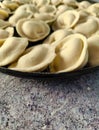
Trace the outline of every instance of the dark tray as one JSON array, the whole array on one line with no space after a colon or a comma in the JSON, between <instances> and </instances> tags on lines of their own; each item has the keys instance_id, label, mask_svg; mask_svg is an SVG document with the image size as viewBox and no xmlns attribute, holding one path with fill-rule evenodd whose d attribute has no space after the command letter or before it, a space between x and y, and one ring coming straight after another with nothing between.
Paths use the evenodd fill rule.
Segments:
<instances>
[{"instance_id":1,"label":"dark tray","mask_svg":"<svg viewBox=\"0 0 99 130\"><path fill-rule=\"evenodd\" d=\"M76 71L70 72L55 73L45 72L32 72L30 73L26 72L22 72L8 69L5 67L0 67L0 72L10 75L18 77L27 78L39 78L37 79L41 78L39 79L55 78L72 78L73 77L82 75L94 72L95 71L99 70L99 66L95 67L86 67L82 69ZM99 2L98 0L88 0L93 3L95 2ZM83 0L79 0L77 1L81 1ZM4 1L2 0L0 0L0 1Z\"/></svg>"},{"instance_id":2,"label":"dark tray","mask_svg":"<svg viewBox=\"0 0 99 130\"><path fill-rule=\"evenodd\" d=\"M43 72L32 72L30 73L26 72L22 72L8 69L4 67L0 67L0 72L10 75L18 77L27 78L38 78L42 79L53 78L72 78L73 77L82 75L94 72L98 70L99 70L99 66L95 67L89 67L81 69L76 71L70 72L55 73Z\"/></svg>"}]
</instances>

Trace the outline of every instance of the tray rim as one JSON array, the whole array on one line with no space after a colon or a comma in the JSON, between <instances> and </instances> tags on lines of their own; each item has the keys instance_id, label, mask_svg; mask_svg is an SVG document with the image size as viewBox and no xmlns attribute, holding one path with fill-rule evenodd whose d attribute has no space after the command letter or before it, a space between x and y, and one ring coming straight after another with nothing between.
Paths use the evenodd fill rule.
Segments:
<instances>
[{"instance_id":1,"label":"tray rim","mask_svg":"<svg viewBox=\"0 0 99 130\"><path fill-rule=\"evenodd\" d=\"M78 76L94 72L94 71L98 71L99 70L99 66L95 66L97 67L88 67L78 70L70 72L65 72L57 73L43 72L23 72L9 69L4 67L0 67L0 72L8 75L22 78L37 78L35 79L39 78L37 79L41 78L39 79L55 78L71 78L75 76Z\"/></svg>"}]
</instances>

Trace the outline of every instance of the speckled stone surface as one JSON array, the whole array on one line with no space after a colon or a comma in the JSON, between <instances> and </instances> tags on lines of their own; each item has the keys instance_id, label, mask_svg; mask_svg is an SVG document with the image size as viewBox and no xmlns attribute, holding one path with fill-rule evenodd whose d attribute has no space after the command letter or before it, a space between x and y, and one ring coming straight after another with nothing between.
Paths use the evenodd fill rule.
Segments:
<instances>
[{"instance_id":1,"label":"speckled stone surface","mask_svg":"<svg viewBox=\"0 0 99 130\"><path fill-rule=\"evenodd\" d=\"M64 79L40 80L16 78L17 77L10 76L0 73L0 130L99 130L99 71L93 73L84 75L71 80L69 79Z\"/></svg>"}]
</instances>

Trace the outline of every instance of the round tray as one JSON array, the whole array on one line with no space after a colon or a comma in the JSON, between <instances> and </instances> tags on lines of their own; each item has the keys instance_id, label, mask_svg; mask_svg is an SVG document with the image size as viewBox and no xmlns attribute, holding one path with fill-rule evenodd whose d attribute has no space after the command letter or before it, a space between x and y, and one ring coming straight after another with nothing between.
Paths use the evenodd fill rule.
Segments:
<instances>
[{"instance_id":1,"label":"round tray","mask_svg":"<svg viewBox=\"0 0 99 130\"><path fill-rule=\"evenodd\" d=\"M7 69L9 68L4 67L0 67L0 72L10 75L18 77L27 78L38 78L42 79L51 78L72 78L72 77L81 75L94 72L95 71L99 70L99 66L95 67L86 67L82 69L76 71L70 72L55 73L45 72L33 72L29 73L27 72L23 72ZM95 2L99 2L98 0L87 0L93 3ZM83 0L79 0L77 1L81 1ZM0 1L4 1L2 0L0 0Z\"/></svg>"}]
</instances>

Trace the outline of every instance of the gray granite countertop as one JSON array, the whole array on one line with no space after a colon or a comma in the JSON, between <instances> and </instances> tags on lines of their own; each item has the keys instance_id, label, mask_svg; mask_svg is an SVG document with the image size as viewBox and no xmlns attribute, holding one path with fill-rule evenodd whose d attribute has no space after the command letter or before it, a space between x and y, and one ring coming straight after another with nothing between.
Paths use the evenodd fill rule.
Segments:
<instances>
[{"instance_id":1,"label":"gray granite countertop","mask_svg":"<svg viewBox=\"0 0 99 130\"><path fill-rule=\"evenodd\" d=\"M0 130L99 130L99 71L93 73L84 75L71 80L69 79L56 79L44 80L24 79L6 75L1 73L0 74Z\"/></svg>"}]
</instances>

